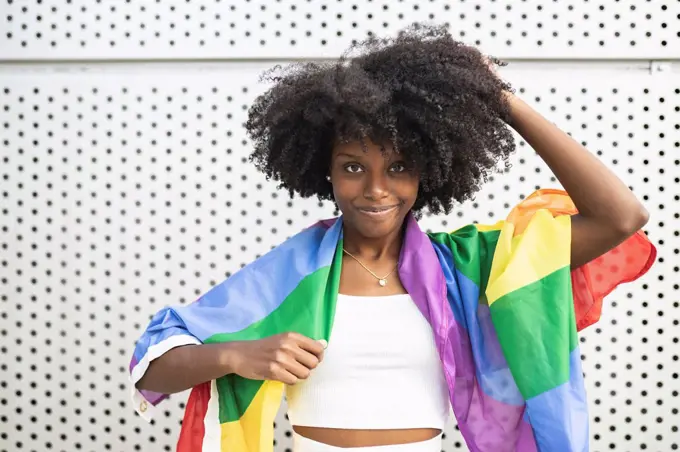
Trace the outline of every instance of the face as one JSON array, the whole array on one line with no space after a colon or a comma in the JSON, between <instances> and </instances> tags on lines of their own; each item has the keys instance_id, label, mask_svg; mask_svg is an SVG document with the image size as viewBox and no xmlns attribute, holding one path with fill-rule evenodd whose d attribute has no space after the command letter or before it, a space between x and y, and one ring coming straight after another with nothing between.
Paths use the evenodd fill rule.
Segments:
<instances>
[{"instance_id":1,"label":"face","mask_svg":"<svg viewBox=\"0 0 680 452\"><path fill-rule=\"evenodd\" d=\"M335 200L343 214L344 224L365 238L377 238L384 237L399 230L406 216L415 203L418 191L419 179L415 171L411 169L398 153L394 152L391 145L386 145L383 153L380 146L366 139L367 153L363 150L360 142L343 143L334 147L332 154L330 174Z\"/></svg>"}]
</instances>

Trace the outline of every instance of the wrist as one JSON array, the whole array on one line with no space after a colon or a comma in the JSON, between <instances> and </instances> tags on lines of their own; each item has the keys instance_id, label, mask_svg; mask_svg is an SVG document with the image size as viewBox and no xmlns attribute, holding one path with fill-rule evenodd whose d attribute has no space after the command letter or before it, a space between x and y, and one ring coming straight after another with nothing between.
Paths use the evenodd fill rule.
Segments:
<instances>
[{"instance_id":1,"label":"wrist","mask_svg":"<svg viewBox=\"0 0 680 452\"><path fill-rule=\"evenodd\" d=\"M503 94L505 98L505 99L509 106L511 111L521 102L521 99L519 98L513 93L509 91L504 91Z\"/></svg>"},{"instance_id":2,"label":"wrist","mask_svg":"<svg viewBox=\"0 0 680 452\"><path fill-rule=\"evenodd\" d=\"M522 118L526 113L526 110L528 106L523 100L510 92L506 92L506 100L508 104L509 110L509 119L508 124L512 127L517 130L518 127L521 126Z\"/></svg>"},{"instance_id":3,"label":"wrist","mask_svg":"<svg viewBox=\"0 0 680 452\"><path fill-rule=\"evenodd\" d=\"M240 347L241 342L228 342L219 344L218 361L220 367L225 375L230 374L235 374L240 365L241 358Z\"/></svg>"}]
</instances>

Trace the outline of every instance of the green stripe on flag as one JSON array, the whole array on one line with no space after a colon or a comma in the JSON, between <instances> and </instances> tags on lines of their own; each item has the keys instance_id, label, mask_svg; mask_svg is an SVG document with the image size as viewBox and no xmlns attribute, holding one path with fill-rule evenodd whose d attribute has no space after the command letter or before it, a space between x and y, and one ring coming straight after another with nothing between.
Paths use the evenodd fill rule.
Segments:
<instances>
[{"instance_id":1,"label":"green stripe on flag","mask_svg":"<svg viewBox=\"0 0 680 452\"><path fill-rule=\"evenodd\" d=\"M480 287L480 293L484 293L488 281L495 249L501 230L496 230L480 232L475 225L469 225L450 233L437 233L429 234L430 239L445 246L452 252L455 268L474 283Z\"/></svg>"},{"instance_id":2,"label":"green stripe on flag","mask_svg":"<svg viewBox=\"0 0 680 452\"><path fill-rule=\"evenodd\" d=\"M229 333L215 334L204 341L205 344L253 340L287 332L295 332L311 338L329 340L334 316L341 271L342 253L337 250L342 250L342 240L340 240L331 266L324 267L305 277L275 310L266 317L240 331ZM238 420L244 414L263 382L259 380L250 380L231 374L216 380L220 401L220 423Z\"/></svg>"},{"instance_id":3,"label":"green stripe on flag","mask_svg":"<svg viewBox=\"0 0 680 452\"><path fill-rule=\"evenodd\" d=\"M571 285L571 273L569 267L564 267L540 280L503 296L490 305L491 317L510 370L523 397L528 399L569 381L569 354L578 344Z\"/></svg>"}]
</instances>

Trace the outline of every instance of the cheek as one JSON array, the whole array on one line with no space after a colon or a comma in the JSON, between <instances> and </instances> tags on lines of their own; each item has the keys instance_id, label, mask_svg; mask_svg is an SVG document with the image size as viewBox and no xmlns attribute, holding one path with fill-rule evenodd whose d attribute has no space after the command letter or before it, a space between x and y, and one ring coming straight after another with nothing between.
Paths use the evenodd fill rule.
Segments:
<instances>
[{"instance_id":1,"label":"cheek","mask_svg":"<svg viewBox=\"0 0 680 452\"><path fill-rule=\"evenodd\" d=\"M355 190L353 184L349 184L342 181L336 180L333 185L333 195L336 203L340 206L347 205L350 201L356 197Z\"/></svg>"},{"instance_id":2,"label":"cheek","mask_svg":"<svg viewBox=\"0 0 680 452\"><path fill-rule=\"evenodd\" d=\"M416 199L418 194L419 184L419 179L416 175L403 181L400 185L399 191L401 199L412 206Z\"/></svg>"}]
</instances>

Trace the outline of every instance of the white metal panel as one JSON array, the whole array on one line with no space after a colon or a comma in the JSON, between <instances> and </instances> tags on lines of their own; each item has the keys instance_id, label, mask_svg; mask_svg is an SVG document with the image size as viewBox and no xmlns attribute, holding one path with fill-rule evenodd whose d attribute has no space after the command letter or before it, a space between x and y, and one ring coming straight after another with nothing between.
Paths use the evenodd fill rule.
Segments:
<instances>
[{"instance_id":1,"label":"white metal panel","mask_svg":"<svg viewBox=\"0 0 680 452\"><path fill-rule=\"evenodd\" d=\"M255 83L261 68L241 67L226 69L119 68L84 72L5 71L0 79L0 451L97 451L174 450L185 395L175 396L161 405L161 416L151 427L132 413L127 390L127 367L133 343L150 315L165 304L189 302L230 273L319 218L332 215L332 208L312 200L290 199L262 177L245 160L250 148L242 129L246 107L264 87ZM506 71L526 99L597 153L644 199L651 212L650 236L659 246L659 262L643 280L623 287L608 298L602 320L583 335L582 349L591 409L593 450L670 451L679 446L680 383L677 346L680 311L678 292L679 215L680 183L678 179L680 85L672 75L622 74L616 72L570 73ZM557 184L539 158L525 146L520 147L509 172L498 176L472 201L447 216L423 218L424 228L448 230L472 221L491 222L504 216L509 208L534 189ZM277 451L291 446L289 426L282 413L276 427ZM445 440L445 451L466 450L460 437L450 425Z\"/></svg>"},{"instance_id":2,"label":"white metal panel","mask_svg":"<svg viewBox=\"0 0 680 452\"><path fill-rule=\"evenodd\" d=\"M453 35L467 43L481 46L486 52L505 58L663 59L680 57L680 39L678 26L679 2L671 0L618 0L614 2L583 0L496 0L492 1L452 0L347 1L254 0L240 1L214 0L157 1L143 0L67 0L8 0L0 3L0 59L22 60L87 59L91 60L134 59L317 58L338 57L353 40L362 40L370 33L383 36L391 34L415 21L425 21L449 24Z\"/></svg>"}]
</instances>

